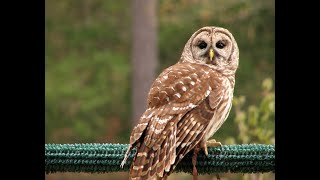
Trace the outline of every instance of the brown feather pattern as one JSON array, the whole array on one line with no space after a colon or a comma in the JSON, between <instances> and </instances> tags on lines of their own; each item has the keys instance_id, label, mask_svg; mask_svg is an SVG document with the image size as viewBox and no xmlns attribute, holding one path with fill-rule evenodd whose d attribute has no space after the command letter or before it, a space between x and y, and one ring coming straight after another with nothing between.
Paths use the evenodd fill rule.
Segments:
<instances>
[{"instance_id":1,"label":"brown feather pattern","mask_svg":"<svg viewBox=\"0 0 320 180\"><path fill-rule=\"evenodd\" d=\"M203 137L204 131L215 111L214 109L217 105L221 96L222 92L218 91L219 78L214 78L215 82L211 80L213 76L220 76L218 74L205 65L200 65L188 63L179 63L166 69L155 81L151 88L148 98L148 108L141 118L139 122L134 128L131 134L130 143L132 147L139 142L138 150L132 165L130 173L130 178L141 177L141 179L148 179L156 175L163 177L164 173L168 174L173 170L172 166L177 164L177 157L182 157L192 149L196 143ZM214 91L217 97L208 96Z\"/></svg>"},{"instance_id":2,"label":"brown feather pattern","mask_svg":"<svg viewBox=\"0 0 320 180\"><path fill-rule=\"evenodd\" d=\"M157 176L165 179L174 169L184 156L198 145L205 143L219 128L225 120L229 113L231 108L234 84L234 74L238 64L238 51L236 43L230 33L226 36L220 35L223 37L233 41L234 45L227 48L232 49L229 56L235 60L230 62L230 67L216 66L193 62L192 42L197 35L202 31L214 32L215 27L205 27L194 33L187 43L181 58L178 63L164 70L153 83L149 92L147 101L148 107L139 120L137 124L133 129L130 136L130 143L124 159L121 166L125 164L128 155L132 148L137 147L137 152L130 167L130 179L151 179ZM226 30L221 28L218 32Z\"/></svg>"}]
</instances>

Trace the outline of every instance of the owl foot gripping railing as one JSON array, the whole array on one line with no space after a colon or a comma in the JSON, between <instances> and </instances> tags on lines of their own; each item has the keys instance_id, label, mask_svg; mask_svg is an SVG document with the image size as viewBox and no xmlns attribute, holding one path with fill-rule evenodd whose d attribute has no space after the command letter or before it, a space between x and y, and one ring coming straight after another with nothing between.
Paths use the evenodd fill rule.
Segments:
<instances>
[{"instance_id":1,"label":"owl foot gripping railing","mask_svg":"<svg viewBox=\"0 0 320 180\"><path fill-rule=\"evenodd\" d=\"M120 168L120 164L127 149L127 144L45 144L45 173L66 172L79 172L102 173L128 171L134 155L135 148L130 154L127 162L123 168ZM207 158L201 150L199 153L197 159L197 169L199 174L206 174L230 172L237 173L252 173L275 172L275 145L253 144L243 144L241 145L224 145L220 147L208 148L209 155ZM191 161L192 152L189 152L177 166L173 172L181 172L192 173L192 159Z\"/></svg>"}]
</instances>

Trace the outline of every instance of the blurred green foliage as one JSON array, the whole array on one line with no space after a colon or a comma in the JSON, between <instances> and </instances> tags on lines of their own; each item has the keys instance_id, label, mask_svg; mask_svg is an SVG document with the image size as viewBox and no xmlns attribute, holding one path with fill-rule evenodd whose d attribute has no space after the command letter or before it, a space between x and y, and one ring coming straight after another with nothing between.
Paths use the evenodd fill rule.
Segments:
<instances>
[{"instance_id":1,"label":"blurred green foliage","mask_svg":"<svg viewBox=\"0 0 320 180\"><path fill-rule=\"evenodd\" d=\"M131 127L130 123L131 107L130 55L131 51L131 22L130 1L78 0L46 0L45 33L45 69L46 74L45 103L45 143L115 142L128 143ZM269 131L264 131L265 124L272 124L274 116L269 108L273 106L270 93L275 92L272 88L267 91L263 89L261 94L261 82L268 77L267 83L274 80L274 1L264 0L201 0L178 0L174 1L166 0L160 0L158 6L158 32L159 62L158 73L178 60L186 42L193 32L204 26L220 26L230 30L237 41L240 51L240 64L236 74L235 99L234 106L227 121L215 135L215 139L223 141L232 138L238 143L253 142L272 143L273 129L268 127ZM263 136L259 135L263 132Z\"/></svg>"},{"instance_id":2,"label":"blurred green foliage","mask_svg":"<svg viewBox=\"0 0 320 180\"><path fill-rule=\"evenodd\" d=\"M57 63L56 61L46 61L46 70L46 108L45 113L46 117L46 134L48 137L56 135L58 139L53 140L82 142L85 141L92 142L106 130L106 118L119 117L114 119L115 121L127 118L126 114L129 107L127 102L130 83L128 78L129 70L129 66L126 62L125 57L121 54L114 53L107 51L102 52L94 52L88 62L88 58L73 54L70 54ZM56 129L58 134L54 134ZM58 129L64 130L62 132ZM67 134L60 134L59 132ZM66 136L66 140L63 136Z\"/></svg>"},{"instance_id":3,"label":"blurred green foliage","mask_svg":"<svg viewBox=\"0 0 320 180\"><path fill-rule=\"evenodd\" d=\"M262 98L260 102L245 107L246 101L245 96L234 97L233 102L233 108L235 112L235 118L232 120L236 128L237 126L236 136L230 136L224 140L225 144L247 144L251 143L264 144L275 144L275 137L274 130L275 126L274 122L275 114L275 96L273 86L273 81L271 78L267 78L262 81L260 95ZM270 173L263 174L244 174L241 178L242 180L257 179L274 179L274 174ZM239 179L241 177L236 177Z\"/></svg>"},{"instance_id":4,"label":"blurred green foliage","mask_svg":"<svg viewBox=\"0 0 320 180\"><path fill-rule=\"evenodd\" d=\"M261 102L256 105L250 105L243 111L243 107L246 101L245 96L234 97L233 102L233 106L236 115L234 119L234 123L238 130L238 136L233 137L229 137L226 141L227 144L246 144L251 143L274 144L275 142L274 130L275 106L275 96L273 88L273 82L271 78L266 78L262 83L262 92L261 94L262 98Z\"/></svg>"}]
</instances>

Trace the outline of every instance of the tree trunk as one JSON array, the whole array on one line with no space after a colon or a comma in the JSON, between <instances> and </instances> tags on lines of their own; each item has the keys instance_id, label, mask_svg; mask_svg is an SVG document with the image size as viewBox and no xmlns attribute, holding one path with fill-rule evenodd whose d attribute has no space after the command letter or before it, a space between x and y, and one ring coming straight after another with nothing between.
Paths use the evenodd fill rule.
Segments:
<instances>
[{"instance_id":1,"label":"tree trunk","mask_svg":"<svg viewBox=\"0 0 320 180\"><path fill-rule=\"evenodd\" d=\"M150 88L155 78L156 67L158 63L157 58L157 17L156 13L157 1L155 0L132 0L132 19L133 17L132 26L133 39L132 54L132 67L133 71L132 82L132 94L133 114L132 121L133 125L135 125L146 108L147 106L147 95Z\"/></svg>"}]
</instances>

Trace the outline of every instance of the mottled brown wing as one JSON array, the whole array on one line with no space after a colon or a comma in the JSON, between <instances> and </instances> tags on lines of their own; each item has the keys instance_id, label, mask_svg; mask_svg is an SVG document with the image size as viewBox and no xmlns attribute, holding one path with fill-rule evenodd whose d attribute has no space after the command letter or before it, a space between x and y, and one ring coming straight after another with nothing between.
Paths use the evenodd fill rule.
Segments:
<instances>
[{"instance_id":1,"label":"mottled brown wing","mask_svg":"<svg viewBox=\"0 0 320 180\"><path fill-rule=\"evenodd\" d=\"M197 106L201 101L207 97L210 92L211 88L208 83L203 83L205 84L203 87L201 82L207 82L210 77L207 72L211 70L207 66L188 63L179 63L170 67L163 71L155 81L152 86L149 93L148 98L148 108L141 117L138 123L132 131L130 138L130 144L134 144L139 139L146 128L151 126L150 122L159 125L166 125L168 121L176 115L187 112Z\"/></svg>"},{"instance_id":2,"label":"mottled brown wing","mask_svg":"<svg viewBox=\"0 0 320 180\"><path fill-rule=\"evenodd\" d=\"M216 110L218 106L221 102L225 94L225 90L221 86L221 80L218 78L213 78L211 82L212 91L208 97L203 101L202 101L200 105L190 111L179 121L177 129L177 135L176 140L177 138L176 151L176 158L173 165L171 167L169 172L166 172L166 177L173 171L176 166L188 152L195 148L196 145L201 142L205 134L208 129L209 122L213 120L213 116L216 114Z\"/></svg>"},{"instance_id":3,"label":"mottled brown wing","mask_svg":"<svg viewBox=\"0 0 320 180\"><path fill-rule=\"evenodd\" d=\"M172 164L175 164L177 152L181 151L179 148L189 147L193 145L195 138L207 124L214 111L212 107L218 100L211 100L209 96L216 84L213 82L212 77L216 75L210 68L204 65L200 65L187 63L179 63L165 70L155 81L149 93L148 100L148 108L132 131L130 139L130 145L128 150L137 145L137 153L134 159L130 173L130 178L142 177L142 179L148 179L156 174L162 178L164 172L169 172ZM209 107L211 111L198 111L204 107ZM189 132L193 136L183 136ZM197 118L206 118L201 120L193 121Z\"/></svg>"}]
</instances>

